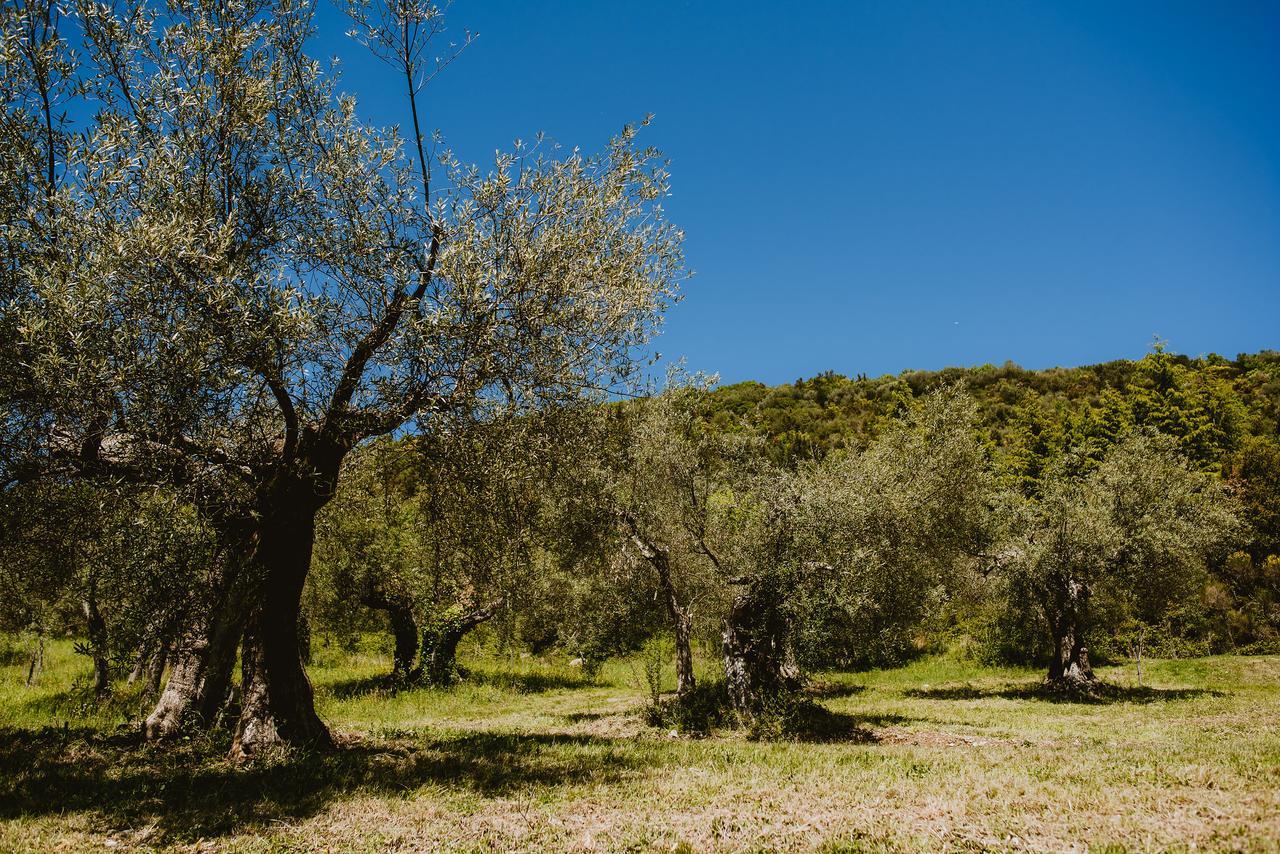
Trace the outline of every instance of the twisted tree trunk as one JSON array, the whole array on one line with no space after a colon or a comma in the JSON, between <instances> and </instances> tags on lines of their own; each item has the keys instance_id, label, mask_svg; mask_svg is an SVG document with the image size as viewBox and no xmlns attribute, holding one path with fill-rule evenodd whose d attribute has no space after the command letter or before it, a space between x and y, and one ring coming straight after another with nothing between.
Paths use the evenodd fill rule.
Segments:
<instances>
[{"instance_id":1,"label":"twisted tree trunk","mask_svg":"<svg viewBox=\"0 0 1280 854\"><path fill-rule=\"evenodd\" d=\"M42 634L38 634L35 643L32 654L25 683L26 687L31 687L43 669L44 663L44 639Z\"/></svg>"},{"instance_id":2,"label":"twisted tree trunk","mask_svg":"<svg viewBox=\"0 0 1280 854\"><path fill-rule=\"evenodd\" d=\"M154 655L152 656L145 670L145 674L147 679L146 690L148 694L157 694L160 690L165 669L169 654L169 642L163 642Z\"/></svg>"},{"instance_id":3,"label":"twisted tree trunk","mask_svg":"<svg viewBox=\"0 0 1280 854\"><path fill-rule=\"evenodd\" d=\"M159 691L163 673L167 660L169 650L167 641L162 640L157 643L145 645L139 652L125 684L133 685L145 679L148 692L153 693Z\"/></svg>"},{"instance_id":4,"label":"twisted tree trunk","mask_svg":"<svg viewBox=\"0 0 1280 854\"><path fill-rule=\"evenodd\" d=\"M244 542L233 548L225 546L218 558L219 572L208 608L187 630L176 638L167 656L172 664L169 677L155 707L144 723L144 734L150 740L167 739L188 728L205 728L213 726L228 696L238 646L243 633L251 591L244 561ZM162 673L156 672L152 674L157 684Z\"/></svg>"},{"instance_id":5,"label":"twisted tree trunk","mask_svg":"<svg viewBox=\"0 0 1280 854\"><path fill-rule=\"evenodd\" d=\"M314 485L302 478L288 477L276 483L264 505L259 541L251 564L260 581L256 605L245 630L242 648L242 704L232 748L233 757L242 758L276 746L300 746L325 749L333 746L331 735L315 711L313 690L303 665L298 631L303 587L310 567L316 514L324 501L317 501Z\"/></svg>"},{"instance_id":6,"label":"twisted tree trunk","mask_svg":"<svg viewBox=\"0 0 1280 854\"><path fill-rule=\"evenodd\" d=\"M696 686L693 666L692 645L692 617L688 610L679 601L671 575L669 557L665 550L653 550L647 555L658 576L660 590L672 627L674 639L677 688L677 696L684 696L693 691Z\"/></svg>"},{"instance_id":7,"label":"twisted tree trunk","mask_svg":"<svg viewBox=\"0 0 1280 854\"><path fill-rule=\"evenodd\" d=\"M413 671L419 648L419 631L412 605L412 600L407 596L393 594L389 595L376 586L370 586L363 593L361 601L366 607L387 612L395 644L393 659L392 678L397 681L409 678Z\"/></svg>"},{"instance_id":8,"label":"twisted tree trunk","mask_svg":"<svg viewBox=\"0 0 1280 854\"><path fill-rule=\"evenodd\" d=\"M459 616L443 619L423 630L422 658L414 676L432 686L445 686L457 681L460 674L456 661L458 645L465 634L494 617L505 600L499 599L492 603Z\"/></svg>"},{"instance_id":9,"label":"twisted tree trunk","mask_svg":"<svg viewBox=\"0 0 1280 854\"><path fill-rule=\"evenodd\" d=\"M794 696L803 685L794 651L791 621L767 585L756 582L747 582L745 589L735 597L723 626L722 637L726 682L731 706L743 721L751 721L770 706Z\"/></svg>"},{"instance_id":10,"label":"twisted tree trunk","mask_svg":"<svg viewBox=\"0 0 1280 854\"><path fill-rule=\"evenodd\" d=\"M133 667L127 679L127 684L132 685L141 680L146 679L146 689L149 694L157 694L161 689L163 674L175 641L175 634L181 620L177 613L171 613L152 625L141 645Z\"/></svg>"},{"instance_id":11,"label":"twisted tree trunk","mask_svg":"<svg viewBox=\"0 0 1280 854\"><path fill-rule=\"evenodd\" d=\"M1070 690L1089 690L1097 681L1090 664L1084 638L1087 616L1087 605L1090 594L1088 586L1072 578L1068 577L1063 579L1051 604L1047 604L1045 610L1052 634L1054 651L1046 680L1051 687Z\"/></svg>"},{"instance_id":12,"label":"twisted tree trunk","mask_svg":"<svg viewBox=\"0 0 1280 854\"><path fill-rule=\"evenodd\" d=\"M172 655L173 662L169 677L155 707L144 724L145 735L150 740L159 740L171 737L188 728L206 728L213 725L228 696L237 648L244 626L246 601L238 596L234 601L220 602L193 631L179 641Z\"/></svg>"},{"instance_id":13,"label":"twisted tree trunk","mask_svg":"<svg viewBox=\"0 0 1280 854\"><path fill-rule=\"evenodd\" d=\"M93 661L94 673L94 693L99 699L110 691L110 665L108 653L107 625L98 607L95 593L91 586L87 595L82 601L82 609L86 619L88 642L88 651Z\"/></svg>"},{"instance_id":14,"label":"twisted tree trunk","mask_svg":"<svg viewBox=\"0 0 1280 854\"><path fill-rule=\"evenodd\" d=\"M653 567L658 579L659 591L672 626L675 648L677 687L677 696L685 696L696 687L692 651L692 618L688 609L680 601L672 576L669 552L655 544L642 533L636 520L628 513L620 512L619 516L631 541L645 559Z\"/></svg>"}]
</instances>

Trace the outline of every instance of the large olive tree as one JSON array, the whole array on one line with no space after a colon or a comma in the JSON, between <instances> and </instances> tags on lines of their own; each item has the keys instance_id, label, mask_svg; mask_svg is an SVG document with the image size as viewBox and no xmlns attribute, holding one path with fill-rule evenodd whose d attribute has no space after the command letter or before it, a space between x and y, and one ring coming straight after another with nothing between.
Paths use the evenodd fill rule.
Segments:
<instances>
[{"instance_id":1,"label":"large olive tree","mask_svg":"<svg viewBox=\"0 0 1280 854\"><path fill-rule=\"evenodd\" d=\"M351 3L355 34L384 60L406 95L407 135L363 123L337 77L307 53L316 29L308 0L98 4L80 0L61 13L51 0L4 5L0 76L3 194L4 319L18 364L5 375L6 428L22 453L6 454L9 475L105 476L181 486L215 534L220 571L147 730L165 736L195 717L207 721L221 701L242 638L243 702L233 752L246 754L275 743L329 745L298 652L299 601L311 562L316 514L333 495L344 457L368 438L408 429L430 432L440 418L467 414L488 398L529 409L618 381L676 291L680 236L661 216L666 174L654 152L635 149L629 128L599 156L544 156L520 145L484 171L427 151L420 90L437 67L422 60L429 42L444 30L438 10L419 0Z\"/></svg>"},{"instance_id":2,"label":"large olive tree","mask_svg":"<svg viewBox=\"0 0 1280 854\"><path fill-rule=\"evenodd\" d=\"M1104 590L1129 603L1136 616L1151 621L1202 583L1207 560L1225 549L1239 533L1236 503L1214 476L1193 470L1173 439L1160 434L1134 431L1120 439L1096 465L1084 454L1067 454L1047 472L1039 498L1025 504L1006 566L1012 595L1034 601L1041 610L1053 651L1046 679L1054 688L1088 689L1096 679L1089 660L1087 639L1092 626L1091 601Z\"/></svg>"}]
</instances>

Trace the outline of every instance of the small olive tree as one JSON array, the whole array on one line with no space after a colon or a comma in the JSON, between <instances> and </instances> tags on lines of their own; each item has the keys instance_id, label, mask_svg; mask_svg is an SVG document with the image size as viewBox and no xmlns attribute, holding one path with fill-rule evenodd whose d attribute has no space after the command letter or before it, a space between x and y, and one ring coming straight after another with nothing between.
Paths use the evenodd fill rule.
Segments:
<instances>
[{"instance_id":1,"label":"small olive tree","mask_svg":"<svg viewBox=\"0 0 1280 854\"><path fill-rule=\"evenodd\" d=\"M693 644L696 617L710 617L713 626L727 596L726 582L732 570L720 558L725 532L719 522L717 505L737 470L748 464L754 442L745 436L734 435L709 423L707 391L715 380L701 376L683 377L673 371L664 392L604 408L597 426L599 460L593 486L604 511L600 524L614 529L615 536L601 542L648 573L674 638L677 694L684 695L694 689Z\"/></svg>"},{"instance_id":2,"label":"small olive tree","mask_svg":"<svg viewBox=\"0 0 1280 854\"><path fill-rule=\"evenodd\" d=\"M818 618L809 621L811 634L805 646L833 659L866 665L900 662L908 653L912 634L932 608L944 601L961 575L989 565L997 532L993 512L995 493L988 457L978 433L976 403L962 388L944 387L913 403L865 452L836 455L810 472L809 524L816 540L812 557L832 567L815 599Z\"/></svg>"},{"instance_id":3,"label":"small olive tree","mask_svg":"<svg viewBox=\"0 0 1280 854\"><path fill-rule=\"evenodd\" d=\"M749 720L781 706L801 688L803 663L839 654L847 660L872 661L899 654L904 636L945 592L953 575L984 563L993 538L991 515L992 484L983 447L975 431L975 404L963 391L947 387L918 401L866 450L834 456L791 473L760 460L740 468L717 509L726 547L723 560L735 570L730 579L737 589L724 623L723 646L730 699L739 716Z\"/></svg>"}]
</instances>

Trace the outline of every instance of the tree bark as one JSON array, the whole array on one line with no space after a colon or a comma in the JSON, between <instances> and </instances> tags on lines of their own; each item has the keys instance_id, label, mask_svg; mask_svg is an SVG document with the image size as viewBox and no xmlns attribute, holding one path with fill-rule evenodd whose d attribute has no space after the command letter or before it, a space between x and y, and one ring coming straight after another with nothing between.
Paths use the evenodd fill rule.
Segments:
<instances>
[{"instance_id":1,"label":"tree bark","mask_svg":"<svg viewBox=\"0 0 1280 854\"><path fill-rule=\"evenodd\" d=\"M147 693L153 695L159 693L162 683L163 676L169 653L169 645L167 641L163 641L150 659L145 669L145 673L147 680Z\"/></svg>"},{"instance_id":2,"label":"tree bark","mask_svg":"<svg viewBox=\"0 0 1280 854\"><path fill-rule=\"evenodd\" d=\"M249 620L242 647L242 707L232 748L232 757L243 758L276 746L296 746L320 749L332 748L332 737L314 709L314 691L303 667L298 629L303 588L310 567L316 515L323 501L317 501L313 486L301 478L277 484L265 505L259 540L252 564L260 584L257 605Z\"/></svg>"},{"instance_id":3,"label":"tree bark","mask_svg":"<svg viewBox=\"0 0 1280 854\"><path fill-rule=\"evenodd\" d=\"M44 663L44 643L43 634L38 635L34 646L25 684L27 687L31 687L42 670Z\"/></svg>"},{"instance_id":4,"label":"tree bark","mask_svg":"<svg viewBox=\"0 0 1280 854\"><path fill-rule=\"evenodd\" d=\"M1050 664L1046 682L1053 687L1075 690L1088 689L1097 681L1092 670L1084 640L1084 634L1087 616L1087 604L1090 594L1088 586L1071 578L1065 578L1059 588L1054 602L1045 609L1053 637L1054 654Z\"/></svg>"},{"instance_id":5,"label":"tree bark","mask_svg":"<svg viewBox=\"0 0 1280 854\"><path fill-rule=\"evenodd\" d=\"M501 599L460 616L445 619L423 630L422 658L415 676L431 686L444 686L456 682L460 675L456 660L458 645L465 634L494 617L504 601Z\"/></svg>"},{"instance_id":6,"label":"tree bark","mask_svg":"<svg viewBox=\"0 0 1280 854\"><path fill-rule=\"evenodd\" d=\"M795 657L790 619L779 606L777 598L764 586L750 581L746 588L735 597L723 626L722 637L726 682L731 706L743 721L751 721L771 704L797 693L802 686L802 678Z\"/></svg>"},{"instance_id":7,"label":"tree bark","mask_svg":"<svg viewBox=\"0 0 1280 854\"><path fill-rule=\"evenodd\" d=\"M387 595L380 589L375 586L369 586L361 597L361 601L366 607L387 612L395 643L393 662L392 678L398 681L407 679L413 672L419 649L419 635L417 623L410 598L402 595Z\"/></svg>"},{"instance_id":8,"label":"tree bark","mask_svg":"<svg viewBox=\"0 0 1280 854\"><path fill-rule=\"evenodd\" d=\"M692 645L692 617L687 608L680 603L672 576L669 552L655 544L643 535L637 522L630 514L620 513L620 517L628 532L630 538L641 554L653 567L658 578L659 589L673 629L676 660L677 696L684 696L696 688L693 666Z\"/></svg>"},{"instance_id":9,"label":"tree bark","mask_svg":"<svg viewBox=\"0 0 1280 854\"><path fill-rule=\"evenodd\" d=\"M244 629L246 600L243 589L244 579L236 579L230 589L215 601L208 614L184 637L178 639L171 654L172 664L169 677L154 709L144 723L144 734L150 741L169 738L188 728L212 727L228 696L239 641ZM157 672L154 677L157 683L161 675Z\"/></svg>"},{"instance_id":10,"label":"tree bark","mask_svg":"<svg viewBox=\"0 0 1280 854\"><path fill-rule=\"evenodd\" d=\"M97 605L96 597L91 589L89 593L82 601L82 609L86 619L88 642L88 650L92 658L94 670L94 693L99 699L110 691L110 664L108 654L107 625Z\"/></svg>"},{"instance_id":11,"label":"tree bark","mask_svg":"<svg viewBox=\"0 0 1280 854\"><path fill-rule=\"evenodd\" d=\"M654 567L658 577L660 589L668 615L672 625L675 649L677 689L677 696L685 696L696 687L693 665L692 646L692 617L688 610L679 601L671 575L669 556L665 550L651 549L646 556Z\"/></svg>"},{"instance_id":12,"label":"tree bark","mask_svg":"<svg viewBox=\"0 0 1280 854\"><path fill-rule=\"evenodd\" d=\"M693 691L696 686L694 673L691 638L692 634L692 619L687 610L681 608L671 612L673 623L676 661L677 696L684 696Z\"/></svg>"},{"instance_id":13,"label":"tree bark","mask_svg":"<svg viewBox=\"0 0 1280 854\"><path fill-rule=\"evenodd\" d=\"M243 632L251 592L245 562L251 538L244 530L234 537L224 530L217 577L207 608L184 632L178 631L167 651L171 666L169 677L155 707L144 723L144 734L148 740L167 739L189 728L207 728L214 725L229 693L237 649ZM152 675L157 685L162 671Z\"/></svg>"}]
</instances>

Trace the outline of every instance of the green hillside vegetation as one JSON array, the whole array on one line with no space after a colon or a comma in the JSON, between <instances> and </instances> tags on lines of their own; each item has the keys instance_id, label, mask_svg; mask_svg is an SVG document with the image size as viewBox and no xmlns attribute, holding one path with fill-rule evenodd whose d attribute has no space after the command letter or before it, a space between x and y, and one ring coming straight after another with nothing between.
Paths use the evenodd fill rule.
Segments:
<instances>
[{"instance_id":1,"label":"green hillside vegetation","mask_svg":"<svg viewBox=\"0 0 1280 854\"><path fill-rule=\"evenodd\" d=\"M770 456L785 466L865 447L915 400L944 387L960 384L976 401L979 432L1004 485L1036 496L1045 470L1072 450L1097 458L1121 436L1137 428L1152 429L1174 438L1188 461L1219 478L1244 505L1249 530L1238 550L1212 566L1212 573L1198 593L1169 613L1144 643L1165 656L1280 650L1280 390L1280 353L1269 350L1230 359L1215 355L1197 358L1176 354L1159 345L1146 358L1079 367L1027 370L1011 363L853 378L831 372L773 387L750 381L719 387L710 392L709 421L724 431L749 430L763 436ZM920 643L922 647L955 640L957 634L982 646L981 654L994 660L1024 663L1046 654L1043 649L1028 657L1027 625L1035 615L1002 613L993 623L972 619L973 601L962 601ZM1137 638L1117 615L1109 637L1095 639L1097 652L1104 660L1129 655Z\"/></svg>"}]
</instances>

